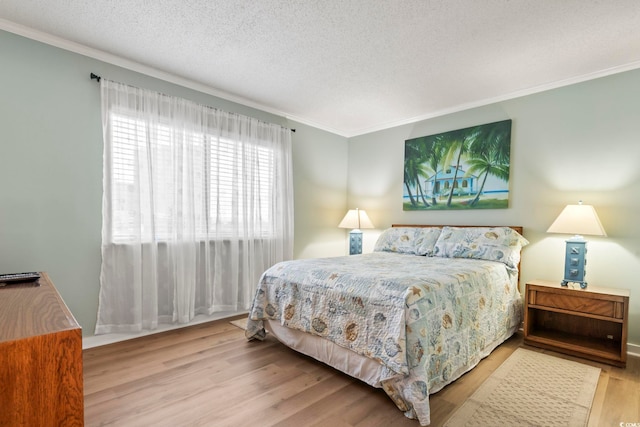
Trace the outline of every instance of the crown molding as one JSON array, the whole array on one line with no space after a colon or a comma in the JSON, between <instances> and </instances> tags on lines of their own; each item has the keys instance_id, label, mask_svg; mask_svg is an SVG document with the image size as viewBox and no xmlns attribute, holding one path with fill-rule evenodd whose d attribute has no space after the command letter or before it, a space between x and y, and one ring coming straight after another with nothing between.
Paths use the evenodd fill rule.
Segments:
<instances>
[{"instance_id":1,"label":"crown molding","mask_svg":"<svg viewBox=\"0 0 640 427\"><path fill-rule=\"evenodd\" d=\"M435 118L446 115L510 100L551 90L608 76L638 69L640 68L640 61L635 61L630 63L571 78L544 84L498 96L460 105L426 114L398 121L385 123L375 127L356 130L345 136L350 138L399 126L411 124L421 121Z\"/></svg>"},{"instance_id":2,"label":"crown molding","mask_svg":"<svg viewBox=\"0 0 640 427\"><path fill-rule=\"evenodd\" d=\"M156 78L229 101L266 112L340 136L350 138L422 121L518 98L591 80L640 68L640 61L636 61L626 64L562 80L544 84L498 96L459 105L453 107L406 119L383 123L373 127L357 129L349 131L332 128L285 112L280 110L224 91L201 83L197 82L93 48L43 32L0 18L0 29L34 40L69 51Z\"/></svg>"},{"instance_id":3,"label":"crown molding","mask_svg":"<svg viewBox=\"0 0 640 427\"><path fill-rule=\"evenodd\" d=\"M43 32L0 18L0 29L23 37L91 58L152 77L190 89L272 114L287 118L287 113L269 106L235 95L198 82L175 75L113 54Z\"/></svg>"}]
</instances>

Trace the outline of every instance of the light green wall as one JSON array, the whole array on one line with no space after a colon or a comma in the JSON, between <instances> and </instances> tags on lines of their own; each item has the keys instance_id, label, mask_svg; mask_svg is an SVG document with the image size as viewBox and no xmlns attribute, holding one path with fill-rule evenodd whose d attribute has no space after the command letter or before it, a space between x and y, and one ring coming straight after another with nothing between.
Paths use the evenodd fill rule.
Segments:
<instances>
[{"instance_id":1,"label":"light green wall","mask_svg":"<svg viewBox=\"0 0 640 427\"><path fill-rule=\"evenodd\" d=\"M102 154L99 88L87 78L96 62L6 33L0 32L0 144L0 159L3 165L0 169L0 272L47 271L85 332L92 332L97 308L98 280L100 266Z\"/></svg>"},{"instance_id":2,"label":"light green wall","mask_svg":"<svg viewBox=\"0 0 640 427\"><path fill-rule=\"evenodd\" d=\"M352 138L349 142L348 186L349 196L348 203L366 209L378 230L365 231L365 251L371 250L380 231L394 223L523 225L526 238L532 243L523 250L521 283L536 278L558 281L562 279L564 264L564 240L567 236L547 234L546 230L566 204L574 204L581 199L586 203L594 205L609 237L588 237L587 278L590 285L631 289L629 342L640 346L640 196L640 142L640 71L632 71L437 118ZM513 119L511 150L510 208L501 210L406 212L402 211L404 141L408 139L495 121Z\"/></svg>"},{"instance_id":3,"label":"light green wall","mask_svg":"<svg viewBox=\"0 0 640 427\"><path fill-rule=\"evenodd\" d=\"M347 243L348 230L340 229L337 226L347 211L347 170L348 150L347 139L306 125L292 122L287 126L297 129L292 138L293 150L295 201L295 227L294 258L305 258L344 255L348 252Z\"/></svg>"},{"instance_id":4,"label":"light green wall","mask_svg":"<svg viewBox=\"0 0 640 427\"><path fill-rule=\"evenodd\" d=\"M344 234L336 226L346 207L347 139L296 123L288 123L285 118L218 98L0 30L0 203L0 272L47 271L67 304L82 327L84 337L93 335L97 313L101 256L102 156L102 138L99 85L88 77L93 72L113 80L186 98L204 104L298 129L293 138L295 209L295 253L297 257L323 256L335 253L343 254Z\"/></svg>"},{"instance_id":5,"label":"light green wall","mask_svg":"<svg viewBox=\"0 0 640 427\"><path fill-rule=\"evenodd\" d=\"M301 258L347 254L347 231L336 228L347 208L365 208L378 230L364 230L365 252L371 250L379 232L393 223L500 224L522 225L531 244L523 252L522 281L537 278L559 280L563 273L563 236L550 235L544 232L565 204L580 200L595 205L609 236L605 238L590 238L587 277L591 284L631 289L630 343L640 344L640 249L640 169L636 164L640 156L640 119L640 72L634 71L348 139L265 112L207 95L93 59L0 31L0 161L0 272L47 270L88 337L93 334L98 301L100 263L102 171L102 145L99 86L88 77L91 71L111 79L183 97L212 106L295 128L293 143L295 206L295 234L294 257ZM404 139L505 119L513 119L512 149L511 202L510 209L467 212L403 212L401 206Z\"/></svg>"}]
</instances>

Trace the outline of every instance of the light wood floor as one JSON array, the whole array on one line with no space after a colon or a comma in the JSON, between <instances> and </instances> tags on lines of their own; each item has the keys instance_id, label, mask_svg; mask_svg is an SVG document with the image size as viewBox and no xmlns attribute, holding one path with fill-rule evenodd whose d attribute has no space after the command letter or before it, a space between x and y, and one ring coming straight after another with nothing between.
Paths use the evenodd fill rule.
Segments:
<instances>
[{"instance_id":1,"label":"light wood floor","mask_svg":"<svg viewBox=\"0 0 640 427\"><path fill-rule=\"evenodd\" d=\"M419 427L418 421L406 419L383 392L287 348L271 337L263 342L246 342L242 331L225 320L212 322L91 349L84 350L85 421L87 426L315 426L404 426ZM626 370L574 358L602 369L589 422L589 426L618 426L622 423L640 423L640 358L630 358ZM432 426L441 426L453 411L517 348L523 345L521 335L516 335L499 347L473 370L431 397Z\"/></svg>"}]
</instances>

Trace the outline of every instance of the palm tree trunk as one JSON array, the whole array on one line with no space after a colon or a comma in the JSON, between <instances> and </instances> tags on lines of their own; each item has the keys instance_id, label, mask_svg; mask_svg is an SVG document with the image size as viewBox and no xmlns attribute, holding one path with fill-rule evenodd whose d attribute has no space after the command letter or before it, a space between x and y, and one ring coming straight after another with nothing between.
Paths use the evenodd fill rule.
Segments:
<instances>
[{"instance_id":1,"label":"palm tree trunk","mask_svg":"<svg viewBox=\"0 0 640 427\"><path fill-rule=\"evenodd\" d=\"M432 198L431 196L432 201L432 205L436 205L437 204L436 193L436 180L435 175L433 179L432 190ZM437 175L437 172L436 173Z\"/></svg>"},{"instance_id":2,"label":"palm tree trunk","mask_svg":"<svg viewBox=\"0 0 640 427\"><path fill-rule=\"evenodd\" d=\"M410 188L409 184L405 181L405 185L407 189L408 194L410 198L410 203L411 201L412 206L416 206L417 204L414 198L410 189Z\"/></svg>"},{"instance_id":3,"label":"palm tree trunk","mask_svg":"<svg viewBox=\"0 0 640 427\"><path fill-rule=\"evenodd\" d=\"M457 178L459 168L460 164L460 161L462 153L462 146L459 151L457 160L456 164L456 168L452 185L447 202L447 207L451 206L452 201L453 191L455 189L455 185Z\"/></svg>"},{"instance_id":4,"label":"palm tree trunk","mask_svg":"<svg viewBox=\"0 0 640 427\"><path fill-rule=\"evenodd\" d=\"M478 202L480 198L480 196L482 192L489 174L489 171L487 171L484 176L482 183L479 190L478 191L476 196L472 202L470 204L471 206L475 206Z\"/></svg>"},{"instance_id":5,"label":"palm tree trunk","mask_svg":"<svg viewBox=\"0 0 640 427\"><path fill-rule=\"evenodd\" d=\"M430 206L426 199L421 185L419 179L416 180L417 188L417 192L418 194L421 198L425 206L428 207Z\"/></svg>"}]
</instances>

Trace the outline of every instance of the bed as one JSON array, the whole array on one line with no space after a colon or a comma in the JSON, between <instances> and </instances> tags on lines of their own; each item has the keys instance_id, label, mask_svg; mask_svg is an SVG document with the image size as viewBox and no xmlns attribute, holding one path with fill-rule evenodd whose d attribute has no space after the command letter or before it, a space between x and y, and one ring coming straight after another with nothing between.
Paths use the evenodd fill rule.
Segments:
<instances>
[{"instance_id":1,"label":"bed","mask_svg":"<svg viewBox=\"0 0 640 427\"><path fill-rule=\"evenodd\" d=\"M372 253L339 257L287 261L274 265L263 274L257 288L247 323L246 338L263 340L268 331L286 345L384 391L407 417L417 419L422 426L430 423L429 395L435 393L471 369L519 328L522 317L522 304L518 283L521 250L528 242L522 236L522 227L394 225L381 234Z\"/></svg>"}]
</instances>

